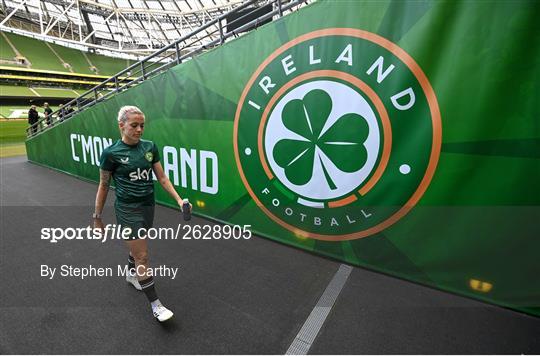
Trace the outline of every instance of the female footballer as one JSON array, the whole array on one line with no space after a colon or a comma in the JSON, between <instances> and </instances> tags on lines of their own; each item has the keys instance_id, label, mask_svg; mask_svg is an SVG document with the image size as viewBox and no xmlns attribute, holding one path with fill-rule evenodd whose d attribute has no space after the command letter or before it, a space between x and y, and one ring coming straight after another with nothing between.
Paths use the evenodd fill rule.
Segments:
<instances>
[{"instance_id":1,"label":"female footballer","mask_svg":"<svg viewBox=\"0 0 540 356\"><path fill-rule=\"evenodd\" d=\"M165 174L161 165L159 151L153 142L141 139L144 129L145 117L143 112L135 106L123 106L118 113L118 123L121 134L121 139L105 149L100 157L100 180L95 202L94 227L103 229L104 225L101 219L102 212L108 193L111 176L114 180L116 185L116 193L115 212L117 220L117 224L130 229L130 240L126 240L129 251L128 263L130 272L126 279L130 283L137 289L145 293L151 305L153 315L161 322L168 320L173 316L173 312L163 306L157 296L152 275L145 272L149 265L147 242L143 233L153 226L155 202L152 170L161 185L166 190L182 209L182 200Z\"/></svg>"}]
</instances>

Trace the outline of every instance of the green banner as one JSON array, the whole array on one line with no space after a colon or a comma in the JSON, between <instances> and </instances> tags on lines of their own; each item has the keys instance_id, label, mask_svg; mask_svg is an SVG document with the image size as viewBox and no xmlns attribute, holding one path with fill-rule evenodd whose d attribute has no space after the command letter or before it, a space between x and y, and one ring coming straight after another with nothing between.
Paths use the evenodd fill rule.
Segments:
<instances>
[{"instance_id":1,"label":"green banner","mask_svg":"<svg viewBox=\"0 0 540 356\"><path fill-rule=\"evenodd\" d=\"M147 114L145 137L159 144L164 170L181 195L191 199L196 213L233 224L251 224L256 234L356 265L534 314L540 315L539 209L540 195L540 114L537 100L540 95L540 3L533 1L319 1L179 66L91 108L26 142L29 160L96 182L100 152L119 137L115 114L122 105L137 105ZM173 205L167 194L158 186L156 199L163 204Z\"/></svg>"}]
</instances>

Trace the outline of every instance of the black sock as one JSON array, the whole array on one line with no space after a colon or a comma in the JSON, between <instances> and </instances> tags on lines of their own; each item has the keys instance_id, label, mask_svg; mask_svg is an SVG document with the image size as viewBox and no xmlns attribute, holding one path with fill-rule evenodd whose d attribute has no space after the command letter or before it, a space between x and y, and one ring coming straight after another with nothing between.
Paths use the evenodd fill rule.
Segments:
<instances>
[{"instance_id":1,"label":"black sock","mask_svg":"<svg viewBox=\"0 0 540 356\"><path fill-rule=\"evenodd\" d=\"M148 299L150 303L158 299L157 295L155 290L153 277L148 277L147 279L139 281L140 286L141 284L142 290Z\"/></svg>"},{"instance_id":2,"label":"black sock","mask_svg":"<svg viewBox=\"0 0 540 356\"><path fill-rule=\"evenodd\" d=\"M128 258L128 266L129 270L133 275L135 272L135 261L132 255L130 254Z\"/></svg>"}]
</instances>

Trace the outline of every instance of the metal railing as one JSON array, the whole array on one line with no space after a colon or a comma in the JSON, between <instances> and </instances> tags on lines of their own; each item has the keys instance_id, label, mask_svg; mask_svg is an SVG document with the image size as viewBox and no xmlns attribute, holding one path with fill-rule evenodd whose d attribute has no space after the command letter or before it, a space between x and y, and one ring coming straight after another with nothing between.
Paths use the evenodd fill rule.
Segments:
<instances>
[{"instance_id":1,"label":"metal railing","mask_svg":"<svg viewBox=\"0 0 540 356\"><path fill-rule=\"evenodd\" d=\"M221 45L230 37L237 37L242 33L253 28L257 28L259 24L271 19L275 16L281 17L285 13L313 0L249 0L239 6L193 31L123 70L69 102L64 106L52 113L50 118L43 118L27 128L27 137L29 138L49 129L90 107L136 85L185 61L204 51ZM236 26L235 30L229 31L230 26L244 22L263 6L272 5L272 11L265 13L241 26ZM246 10L244 14L233 21L228 21L224 24L227 17L242 10ZM203 45L202 41L212 37L217 37ZM256 4L251 11L247 8Z\"/></svg>"}]
</instances>

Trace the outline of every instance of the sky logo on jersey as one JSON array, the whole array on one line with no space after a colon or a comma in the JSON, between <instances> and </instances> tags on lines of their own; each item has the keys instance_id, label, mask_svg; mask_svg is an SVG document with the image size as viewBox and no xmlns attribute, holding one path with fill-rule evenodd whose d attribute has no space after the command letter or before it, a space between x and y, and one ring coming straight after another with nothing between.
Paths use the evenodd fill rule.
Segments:
<instances>
[{"instance_id":1,"label":"sky logo on jersey","mask_svg":"<svg viewBox=\"0 0 540 356\"><path fill-rule=\"evenodd\" d=\"M361 238L378 233L398 221L418 202L431 181L439 158L441 142L441 120L436 96L426 76L416 62L402 48L380 36L358 29L332 28L308 33L283 45L262 62L248 82L238 103L234 126L234 147L237 166L245 187L260 208L274 221L299 236L336 241Z\"/></svg>"},{"instance_id":2,"label":"sky logo on jersey","mask_svg":"<svg viewBox=\"0 0 540 356\"><path fill-rule=\"evenodd\" d=\"M129 173L130 181L146 180L149 181L151 176L151 171L152 169L150 168L146 170L138 168L136 169L138 170Z\"/></svg>"}]
</instances>

